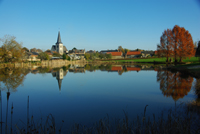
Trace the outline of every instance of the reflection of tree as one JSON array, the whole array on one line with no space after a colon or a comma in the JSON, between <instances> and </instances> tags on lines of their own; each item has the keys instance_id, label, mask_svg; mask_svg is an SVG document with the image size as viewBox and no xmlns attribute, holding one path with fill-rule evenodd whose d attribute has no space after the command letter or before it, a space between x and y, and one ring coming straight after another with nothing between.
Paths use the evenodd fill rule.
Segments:
<instances>
[{"instance_id":1,"label":"reflection of tree","mask_svg":"<svg viewBox=\"0 0 200 134\"><path fill-rule=\"evenodd\" d=\"M171 96L175 101L179 99L184 97L184 96L188 94L188 93L191 89L193 80L193 78L189 76L188 78L184 78L180 77L181 74L179 72L173 73L169 71L158 71L157 76L157 81L160 82L160 90L162 91L163 95L169 97Z\"/></svg>"},{"instance_id":2,"label":"reflection of tree","mask_svg":"<svg viewBox=\"0 0 200 134\"><path fill-rule=\"evenodd\" d=\"M7 68L3 68L1 69L0 70L0 82L4 83L5 89L6 90L8 90L8 92L13 91L13 92L17 90L15 89L20 85L22 84L26 74L29 72L25 71L23 70L25 69L19 68L13 68L15 69Z\"/></svg>"},{"instance_id":3,"label":"reflection of tree","mask_svg":"<svg viewBox=\"0 0 200 134\"><path fill-rule=\"evenodd\" d=\"M90 64L86 64L84 68L86 69L84 70L92 71L90 72L97 70L105 71L110 70L111 70L112 66L113 65L96 65Z\"/></svg>"},{"instance_id":4,"label":"reflection of tree","mask_svg":"<svg viewBox=\"0 0 200 134\"><path fill-rule=\"evenodd\" d=\"M0 83L1 81L4 85L4 88L1 87L1 90L7 90L7 100L6 117L6 122L5 122L6 124L5 129L7 134L7 124L8 110L8 106L9 102L10 92L15 92L17 87L22 84L25 77L25 75L29 73L30 72L25 69L19 68L10 69L12 68L4 68L0 69ZM2 106L1 108L1 117L2 115ZM1 131L2 129L2 123L1 125ZM2 122L2 117L1 119L1 124ZM2 104L2 101L1 102Z\"/></svg>"}]
</instances>

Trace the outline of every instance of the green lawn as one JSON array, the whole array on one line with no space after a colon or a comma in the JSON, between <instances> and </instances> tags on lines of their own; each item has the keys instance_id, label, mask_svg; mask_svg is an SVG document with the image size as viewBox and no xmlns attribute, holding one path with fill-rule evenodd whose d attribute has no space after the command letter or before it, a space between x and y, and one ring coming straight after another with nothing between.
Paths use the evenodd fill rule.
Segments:
<instances>
[{"instance_id":1,"label":"green lawn","mask_svg":"<svg viewBox=\"0 0 200 134\"><path fill-rule=\"evenodd\" d=\"M166 58L153 58L139 59L140 58L136 59L124 60L113 60L111 61L120 62L155 62L153 61L158 62L165 62L166 60ZM190 59L188 58L184 59L183 62L198 62L199 60L199 58L195 57L191 57ZM173 57L172 60L173 61L174 61Z\"/></svg>"},{"instance_id":2,"label":"green lawn","mask_svg":"<svg viewBox=\"0 0 200 134\"><path fill-rule=\"evenodd\" d=\"M190 59L188 58L184 59L183 62L196 62L200 61L199 58L200 57L191 57Z\"/></svg>"}]
</instances>

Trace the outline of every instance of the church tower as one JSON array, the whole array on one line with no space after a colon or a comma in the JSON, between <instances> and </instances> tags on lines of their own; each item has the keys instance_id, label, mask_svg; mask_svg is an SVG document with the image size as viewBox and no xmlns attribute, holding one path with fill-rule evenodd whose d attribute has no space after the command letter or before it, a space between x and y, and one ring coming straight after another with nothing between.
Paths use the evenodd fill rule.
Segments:
<instances>
[{"instance_id":1,"label":"church tower","mask_svg":"<svg viewBox=\"0 0 200 134\"><path fill-rule=\"evenodd\" d=\"M57 41L55 47L56 45L56 51L61 55L63 55L63 43L61 41L60 32L59 30L58 35Z\"/></svg>"},{"instance_id":2,"label":"church tower","mask_svg":"<svg viewBox=\"0 0 200 134\"><path fill-rule=\"evenodd\" d=\"M63 69L61 68L60 67L59 71L56 72L56 79L58 80L59 90L60 92L61 90L61 86L63 78Z\"/></svg>"}]
</instances>

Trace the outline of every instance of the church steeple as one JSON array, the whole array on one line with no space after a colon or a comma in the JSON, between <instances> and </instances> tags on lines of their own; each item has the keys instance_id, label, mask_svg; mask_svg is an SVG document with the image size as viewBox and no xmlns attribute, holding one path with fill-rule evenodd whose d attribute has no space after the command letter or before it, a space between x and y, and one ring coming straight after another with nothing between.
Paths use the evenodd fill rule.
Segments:
<instances>
[{"instance_id":1,"label":"church steeple","mask_svg":"<svg viewBox=\"0 0 200 134\"><path fill-rule=\"evenodd\" d=\"M63 43L61 41L60 32L59 30L58 34L57 43L55 44Z\"/></svg>"}]
</instances>

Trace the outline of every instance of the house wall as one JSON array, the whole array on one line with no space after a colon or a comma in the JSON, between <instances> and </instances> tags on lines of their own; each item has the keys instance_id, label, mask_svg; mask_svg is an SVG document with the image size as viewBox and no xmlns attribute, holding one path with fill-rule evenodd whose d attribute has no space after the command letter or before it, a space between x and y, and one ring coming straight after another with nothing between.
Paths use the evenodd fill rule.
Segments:
<instances>
[{"instance_id":1,"label":"house wall","mask_svg":"<svg viewBox=\"0 0 200 134\"><path fill-rule=\"evenodd\" d=\"M127 58L136 58L138 56L136 55L127 55Z\"/></svg>"},{"instance_id":2,"label":"house wall","mask_svg":"<svg viewBox=\"0 0 200 134\"><path fill-rule=\"evenodd\" d=\"M112 56L112 59L116 59L125 58L123 56Z\"/></svg>"}]
</instances>

